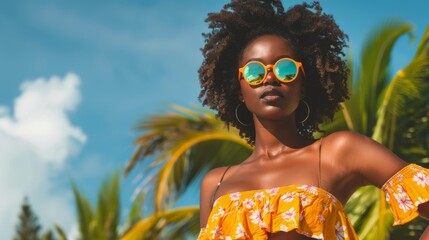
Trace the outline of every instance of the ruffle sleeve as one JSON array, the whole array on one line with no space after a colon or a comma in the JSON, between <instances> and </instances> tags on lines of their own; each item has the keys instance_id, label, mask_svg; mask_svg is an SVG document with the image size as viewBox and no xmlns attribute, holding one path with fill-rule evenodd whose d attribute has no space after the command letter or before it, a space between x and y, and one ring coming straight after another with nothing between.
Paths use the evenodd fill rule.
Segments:
<instances>
[{"instance_id":1,"label":"ruffle sleeve","mask_svg":"<svg viewBox=\"0 0 429 240\"><path fill-rule=\"evenodd\" d=\"M418 209L418 205L429 201L429 169L424 168L415 164L410 164L403 168L395 174L383 185L382 189L386 195L386 200L389 204L394 216L394 221L393 225L399 225L404 224L416 218L419 214Z\"/></svg>"}]
</instances>

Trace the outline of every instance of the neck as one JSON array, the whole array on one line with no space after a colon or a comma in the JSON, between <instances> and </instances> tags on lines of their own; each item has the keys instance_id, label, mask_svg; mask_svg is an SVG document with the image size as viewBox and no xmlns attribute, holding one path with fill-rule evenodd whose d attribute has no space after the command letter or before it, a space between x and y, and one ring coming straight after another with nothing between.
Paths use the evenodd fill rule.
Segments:
<instances>
[{"instance_id":1,"label":"neck","mask_svg":"<svg viewBox=\"0 0 429 240\"><path fill-rule=\"evenodd\" d=\"M255 129L255 142L254 153L260 160L262 156L262 158L269 159L281 153L292 151L294 151L307 145L311 144L314 140L304 138L299 134L295 123L295 119L293 115L290 117L285 119L272 121L274 120L259 119L261 118L254 117Z\"/></svg>"}]
</instances>

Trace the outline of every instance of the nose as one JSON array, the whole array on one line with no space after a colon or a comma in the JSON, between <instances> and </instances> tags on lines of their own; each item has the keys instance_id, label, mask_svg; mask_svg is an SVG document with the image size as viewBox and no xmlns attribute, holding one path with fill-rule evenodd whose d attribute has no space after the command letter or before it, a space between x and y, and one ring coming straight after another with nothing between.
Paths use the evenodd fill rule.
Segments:
<instances>
[{"instance_id":1,"label":"nose","mask_svg":"<svg viewBox=\"0 0 429 240\"><path fill-rule=\"evenodd\" d=\"M267 69L267 74L263 82L264 85L269 84L274 85L280 82L278 81L277 81L276 77L273 71L272 67L271 67Z\"/></svg>"}]
</instances>

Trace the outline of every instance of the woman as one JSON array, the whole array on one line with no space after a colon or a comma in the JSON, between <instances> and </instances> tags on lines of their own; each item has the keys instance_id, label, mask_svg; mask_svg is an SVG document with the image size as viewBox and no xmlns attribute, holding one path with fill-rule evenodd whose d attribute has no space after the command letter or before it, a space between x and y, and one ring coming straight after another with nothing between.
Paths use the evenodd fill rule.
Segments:
<instances>
[{"instance_id":1,"label":"woman","mask_svg":"<svg viewBox=\"0 0 429 240\"><path fill-rule=\"evenodd\" d=\"M202 51L205 58L199 72L202 89L200 96L204 104L217 111L220 119L240 130L240 135L248 140L254 147L252 154L239 165L212 169L201 182L200 213L201 234L198 239L358 239L343 210L343 206L354 191L362 186L371 184L383 189L394 212L396 225L410 221L419 214L429 217L429 171L417 165L409 165L381 145L361 135L350 132L338 132L317 140L311 137L324 118L331 118L339 108L339 103L348 98L347 83L348 72L343 52L347 37L329 15L323 14L318 3L297 5L285 12L280 1L252 1L234 0L220 12L210 14L207 20L212 31L206 35L206 44Z\"/></svg>"}]
</instances>

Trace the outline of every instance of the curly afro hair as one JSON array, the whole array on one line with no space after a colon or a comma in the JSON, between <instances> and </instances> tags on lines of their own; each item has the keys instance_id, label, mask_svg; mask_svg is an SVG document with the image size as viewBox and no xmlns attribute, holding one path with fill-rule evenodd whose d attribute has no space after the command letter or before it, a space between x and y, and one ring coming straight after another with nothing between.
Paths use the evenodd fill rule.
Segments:
<instances>
[{"instance_id":1,"label":"curly afro hair","mask_svg":"<svg viewBox=\"0 0 429 240\"><path fill-rule=\"evenodd\" d=\"M217 13L210 13L205 21L209 23L210 32L202 34L205 38L205 46L201 49L204 57L203 62L199 70L199 77L201 85L201 91L199 97L203 104L217 111L217 116L229 126L231 125L239 129L241 136L247 139L250 144L254 144L255 136L254 124L244 125L236 119L236 107L240 104L240 87L237 78L238 65L244 49L251 41L257 37L268 34L278 35L286 39L294 48L298 54L298 58L303 64L306 73L304 83L305 99L311 110L308 118L303 124L297 124L299 132L306 137L311 137L314 132L319 130L318 126L325 118L332 119L335 112L341 108L339 104L348 98L347 80L349 73L343 50L347 45L348 38L335 22L332 16L322 13L322 9L318 2L310 4L305 3L293 6L285 12L280 0L233 0ZM239 115L242 122L252 122L251 114ZM300 105L295 115L299 116ZM308 113L305 111L304 116Z\"/></svg>"}]
</instances>

